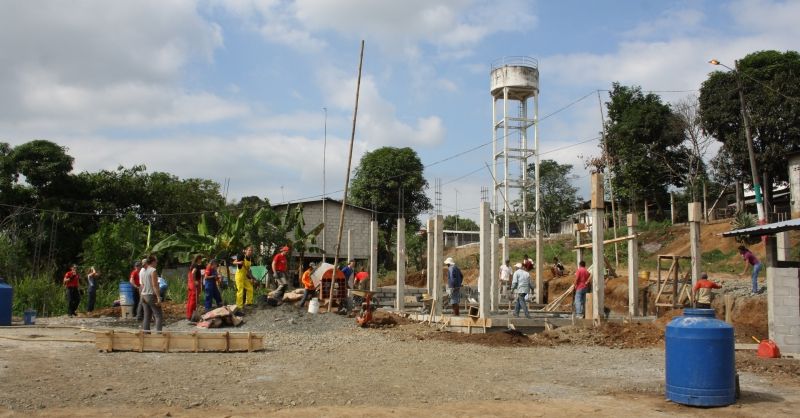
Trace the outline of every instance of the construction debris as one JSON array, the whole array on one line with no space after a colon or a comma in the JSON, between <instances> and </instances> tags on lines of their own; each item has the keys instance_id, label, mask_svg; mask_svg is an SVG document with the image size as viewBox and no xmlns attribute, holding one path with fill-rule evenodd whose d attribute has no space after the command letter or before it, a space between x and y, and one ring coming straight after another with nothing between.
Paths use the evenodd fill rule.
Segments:
<instances>
[{"instance_id":1,"label":"construction debris","mask_svg":"<svg viewBox=\"0 0 800 418\"><path fill-rule=\"evenodd\" d=\"M218 328L226 326L233 326L235 327L240 325L245 321L240 317L241 311L237 305L227 305L208 312L202 315L202 321L197 323L197 328Z\"/></svg>"}]
</instances>

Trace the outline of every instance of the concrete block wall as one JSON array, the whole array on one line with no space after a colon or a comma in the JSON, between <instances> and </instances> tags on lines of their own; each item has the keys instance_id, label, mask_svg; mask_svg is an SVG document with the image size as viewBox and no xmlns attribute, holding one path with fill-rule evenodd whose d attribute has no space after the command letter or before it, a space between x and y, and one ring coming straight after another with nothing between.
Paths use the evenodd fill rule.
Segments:
<instances>
[{"instance_id":1,"label":"concrete block wall","mask_svg":"<svg viewBox=\"0 0 800 418\"><path fill-rule=\"evenodd\" d=\"M768 315L769 336L778 346L783 354L800 354L800 269L794 268L783 268L767 267Z\"/></svg>"},{"instance_id":2,"label":"concrete block wall","mask_svg":"<svg viewBox=\"0 0 800 418\"><path fill-rule=\"evenodd\" d=\"M340 254L340 259L345 260L347 256L347 230L351 230L352 257L358 260L368 260L370 253L370 226L371 216L370 212L347 205L345 213L345 219ZM329 259L335 256L341 206L341 202L328 200L325 204L325 239L324 248ZM305 225L304 230L308 231L323 221L322 214L322 205L321 201L307 202L303 203L303 213ZM317 246L323 249L323 234L317 235ZM321 254L306 253L310 256L320 256ZM277 210L285 210L285 206L279 206Z\"/></svg>"}]
</instances>

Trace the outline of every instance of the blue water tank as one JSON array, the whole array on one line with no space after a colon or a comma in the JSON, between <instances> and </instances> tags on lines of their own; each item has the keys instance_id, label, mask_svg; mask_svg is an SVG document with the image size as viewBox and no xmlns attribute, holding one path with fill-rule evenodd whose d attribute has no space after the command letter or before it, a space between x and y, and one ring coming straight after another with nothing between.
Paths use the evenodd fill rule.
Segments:
<instances>
[{"instance_id":1,"label":"blue water tank","mask_svg":"<svg viewBox=\"0 0 800 418\"><path fill-rule=\"evenodd\" d=\"M724 406L735 403L735 352L734 327L715 318L714 309L685 309L683 316L674 318L666 327L666 399L681 404L696 406Z\"/></svg>"},{"instance_id":2,"label":"blue water tank","mask_svg":"<svg viewBox=\"0 0 800 418\"><path fill-rule=\"evenodd\" d=\"M125 281L121 281L119 285L120 299L120 305L129 306L134 304L134 288L129 282Z\"/></svg>"},{"instance_id":3,"label":"blue water tank","mask_svg":"<svg viewBox=\"0 0 800 418\"><path fill-rule=\"evenodd\" d=\"M0 326L11 326L12 311L13 293L13 288L5 282L0 282Z\"/></svg>"}]
</instances>

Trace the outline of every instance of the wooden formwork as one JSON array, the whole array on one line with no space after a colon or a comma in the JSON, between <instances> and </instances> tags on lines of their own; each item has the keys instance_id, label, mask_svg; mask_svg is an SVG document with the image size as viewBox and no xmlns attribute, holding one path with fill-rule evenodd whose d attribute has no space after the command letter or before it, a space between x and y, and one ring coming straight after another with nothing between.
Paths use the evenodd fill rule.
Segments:
<instances>
[{"instance_id":1,"label":"wooden formwork","mask_svg":"<svg viewBox=\"0 0 800 418\"><path fill-rule=\"evenodd\" d=\"M681 272L680 260L691 260L690 256L670 255L658 255L657 260L657 274L656 278L657 288L657 292L654 303L657 316L659 312L659 308L673 308L682 307L685 300L692 302L691 279L691 272L689 268L682 277ZM671 260L670 266L662 281L662 260Z\"/></svg>"},{"instance_id":2,"label":"wooden formwork","mask_svg":"<svg viewBox=\"0 0 800 418\"><path fill-rule=\"evenodd\" d=\"M104 331L94 331L96 348L103 352L121 351L156 352L247 352L264 350L264 334L248 332L174 332L152 333L111 330Z\"/></svg>"}]
</instances>

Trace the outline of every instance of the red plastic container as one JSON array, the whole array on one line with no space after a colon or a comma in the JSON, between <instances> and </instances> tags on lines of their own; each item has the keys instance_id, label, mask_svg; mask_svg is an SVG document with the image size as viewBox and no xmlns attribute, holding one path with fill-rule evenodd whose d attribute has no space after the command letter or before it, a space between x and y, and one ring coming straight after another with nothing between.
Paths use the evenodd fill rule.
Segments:
<instances>
[{"instance_id":1,"label":"red plastic container","mask_svg":"<svg viewBox=\"0 0 800 418\"><path fill-rule=\"evenodd\" d=\"M758 346L757 355L763 358L781 358L780 350L773 340L765 339L761 340Z\"/></svg>"}]
</instances>

